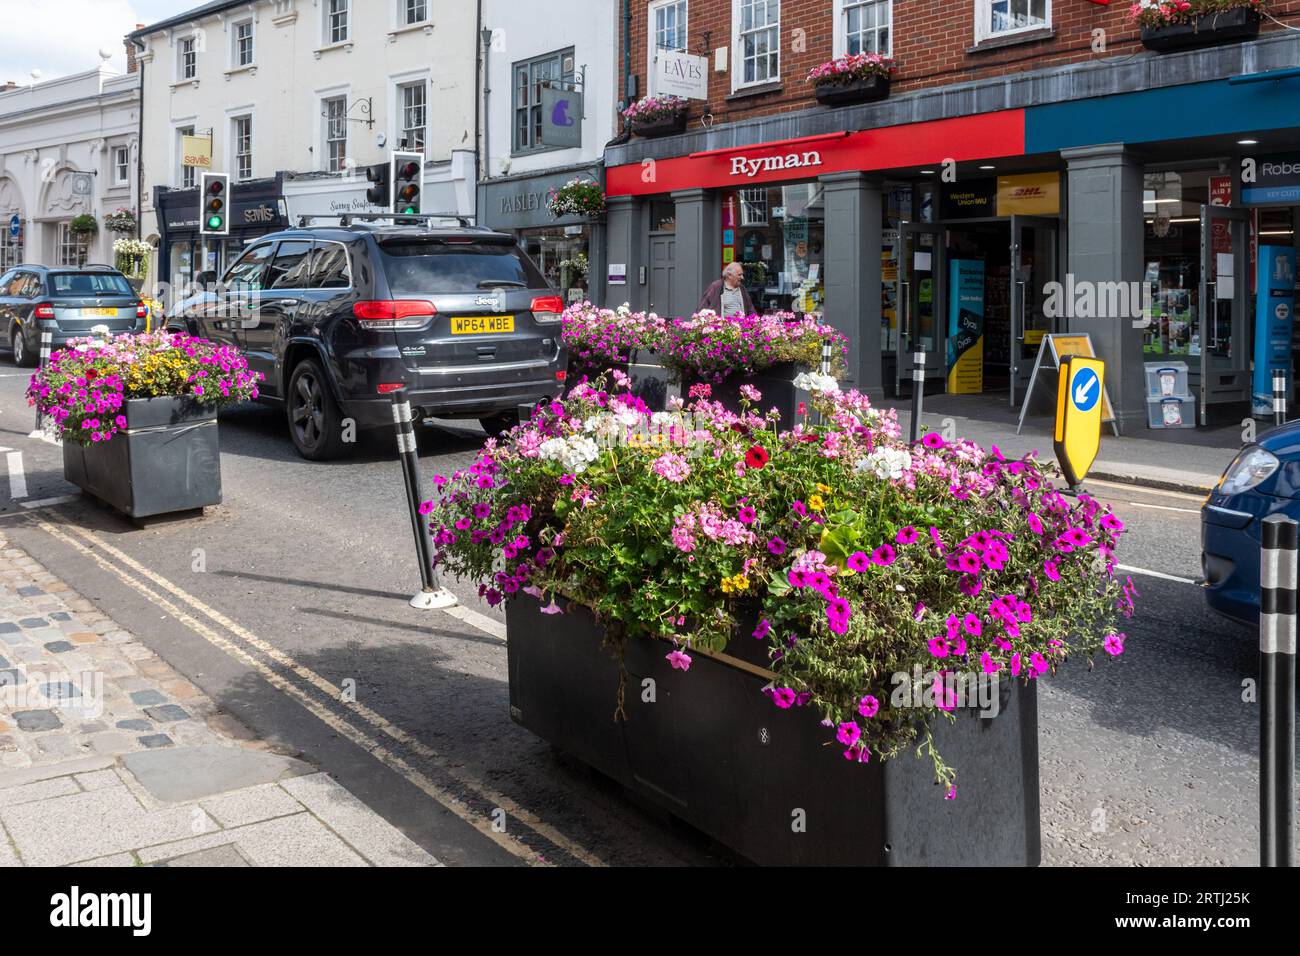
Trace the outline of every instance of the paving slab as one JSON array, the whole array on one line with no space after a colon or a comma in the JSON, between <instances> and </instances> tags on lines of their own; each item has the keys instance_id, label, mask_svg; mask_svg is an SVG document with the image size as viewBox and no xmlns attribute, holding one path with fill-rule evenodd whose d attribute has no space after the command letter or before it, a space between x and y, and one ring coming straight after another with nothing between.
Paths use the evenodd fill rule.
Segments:
<instances>
[{"instance_id":1,"label":"paving slab","mask_svg":"<svg viewBox=\"0 0 1300 956\"><path fill-rule=\"evenodd\" d=\"M271 783L247 788L202 799L199 804L224 827L235 827L301 812L306 808L279 785Z\"/></svg>"},{"instance_id":2,"label":"paving slab","mask_svg":"<svg viewBox=\"0 0 1300 956\"><path fill-rule=\"evenodd\" d=\"M72 776L63 776L0 790L0 808L7 807L80 792L80 789Z\"/></svg>"},{"instance_id":3,"label":"paving slab","mask_svg":"<svg viewBox=\"0 0 1300 956\"><path fill-rule=\"evenodd\" d=\"M284 781L281 786L357 850L378 866L423 866L436 865L435 859L372 811L352 794L325 773L317 773Z\"/></svg>"},{"instance_id":4,"label":"paving slab","mask_svg":"<svg viewBox=\"0 0 1300 956\"><path fill-rule=\"evenodd\" d=\"M209 745L137 752L125 755L121 762L153 796L164 802L193 800L225 792L277 781L315 772L310 765L294 758L240 748Z\"/></svg>"},{"instance_id":5,"label":"paving slab","mask_svg":"<svg viewBox=\"0 0 1300 956\"><path fill-rule=\"evenodd\" d=\"M164 867L247 867L251 866L234 845L224 845L179 856L158 864Z\"/></svg>"},{"instance_id":6,"label":"paving slab","mask_svg":"<svg viewBox=\"0 0 1300 956\"><path fill-rule=\"evenodd\" d=\"M133 849L151 843L182 839L193 833L196 825L216 830L217 824L201 812L185 806L147 812L125 787L90 791L0 809L0 820L28 866L57 866Z\"/></svg>"},{"instance_id":7,"label":"paving slab","mask_svg":"<svg viewBox=\"0 0 1300 956\"><path fill-rule=\"evenodd\" d=\"M210 833L157 846L147 846L137 850L141 861L146 864L159 862L204 849L234 844L254 866L304 867L366 866L366 861L310 813L303 813Z\"/></svg>"}]
</instances>

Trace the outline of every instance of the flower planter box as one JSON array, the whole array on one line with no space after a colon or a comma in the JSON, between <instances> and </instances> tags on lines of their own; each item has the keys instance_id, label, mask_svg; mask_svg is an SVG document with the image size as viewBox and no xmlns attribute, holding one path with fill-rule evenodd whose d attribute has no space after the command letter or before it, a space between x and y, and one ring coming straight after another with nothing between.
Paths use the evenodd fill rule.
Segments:
<instances>
[{"instance_id":1,"label":"flower planter box","mask_svg":"<svg viewBox=\"0 0 1300 956\"><path fill-rule=\"evenodd\" d=\"M711 400L721 402L728 410L738 414L741 409L740 387L747 384L758 388L763 397L756 407L761 414L776 406L780 413L782 425L787 428L793 427L799 400L798 391L792 382L800 371L792 361L768 367L751 376L730 375L720 384L695 375L684 375L682 383L682 394L689 404L689 388L700 383L711 385Z\"/></svg>"},{"instance_id":2,"label":"flower planter box","mask_svg":"<svg viewBox=\"0 0 1300 956\"><path fill-rule=\"evenodd\" d=\"M1219 12L1202 14L1190 23L1155 27L1143 26L1140 31L1142 45L1148 49L1162 53L1192 48L1218 45L1255 39L1259 32L1261 17L1258 11L1244 7Z\"/></svg>"},{"instance_id":3,"label":"flower planter box","mask_svg":"<svg viewBox=\"0 0 1300 956\"><path fill-rule=\"evenodd\" d=\"M109 440L84 447L66 440L63 445L65 479L134 519L196 509L221 503L221 480L216 410L183 398L128 399L123 412L127 419L127 430Z\"/></svg>"},{"instance_id":4,"label":"flower planter box","mask_svg":"<svg viewBox=\"0 0 1300 956\"><path fill-rule=\"evenodd\" d=\"M878 74L846 83L823 83L815 87L815 95L818 102L829 107L882 100L888 97L890 90L890 78Z\"/></svg>"},{"instance_id":5,"label":"flower planter box","mask_svg":"<svg viewBox=\"0 0 1300 956\"><path fill-rule=\"evenodd\" d=\"M632 125L633 133L643 137L650 138L681 133L685 131L687 122L687 113L683 111L649 121L633 120Z\"/></svg>"},{"instance_id":6,"label":"flower planter box","mask_svg":"<svg viewBox=\"0 0 1300 956\"><path fill-rule=\"evenodd\" d=\"M626 641L625 721L615 721L619 666L591 612L578 606L560 615L541 615L537 600L518 594L506 605L511 718L542 738L754 862L767 865L1038 865L1040 850L1036 687L1004 681L1000 714L988 720L966 712L953 724L936 719L934 737L946 760L960 768L958 799L946 801L934 782L931 763L906 752L887 762L846 762L816 713L807 709L780 710L760 691L770 678L761 670L765 643L740 635L728 645L729 658L694 653L689 672L673 671L664 657L670 644L635 638ZM646 679L654 681L654 702L642 700Z\"/></svg>"},{"instance_id":7,"label":"flower planter box","mask_svg":"<svg viewBox=\"0 0 1300 956\"><path fill-rule=\"evenodd\" d=\"M644 401L651 412L665 411L667 405L669 374L659 363L653 351L632 350L629 363L598 365L586 364L570 359L564 391L564 398L579 384L585 380L593 381L601 374L616 369L628 375L632 383L629 391ZM609 378L606 382L606 388L619 393L623 391Z\"/></svg>"}]
</instances>

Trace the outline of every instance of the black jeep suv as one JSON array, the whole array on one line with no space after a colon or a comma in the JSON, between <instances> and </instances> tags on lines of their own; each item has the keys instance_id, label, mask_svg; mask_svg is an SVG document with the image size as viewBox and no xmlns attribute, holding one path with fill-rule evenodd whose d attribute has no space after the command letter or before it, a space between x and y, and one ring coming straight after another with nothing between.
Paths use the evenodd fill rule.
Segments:
<instances>
[{"instance_id":1,"label":"black jeep suv","mask_svg":"<svg viewBox=\"0 0 1300 956\"><path fill-rule=\"evenodd\" d=\"M516 407L560 394L567 362L559 332L563 302L511 236L476 227L434 227L431 220L413 225L370 220L286 230L255 240L217 283L214 273L198 277L203 288L179 302L170 310L168 326L241 349L251 368L265 375L260 398L285 406L292 441L305 458L324 461L345 452L347 419L362 428L392 424L390 392L405 386L413 410L423 417L476 418L493 435L514 423Z\"/></svg>"}]
</instances>

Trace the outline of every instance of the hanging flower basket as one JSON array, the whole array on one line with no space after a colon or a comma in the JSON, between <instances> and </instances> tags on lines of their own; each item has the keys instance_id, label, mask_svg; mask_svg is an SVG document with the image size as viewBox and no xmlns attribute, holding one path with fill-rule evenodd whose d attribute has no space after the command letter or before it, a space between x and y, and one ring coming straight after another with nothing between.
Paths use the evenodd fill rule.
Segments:
<instances>
[{"instance_id":1,"label":"hanging flower basket","mask_svg":"<svg viewBox=\"0 0 1300 956\"><path fill-rule=\"evenodd\" d=\"M104 224L110 231L124 234L134 232L137 226L137 221L133 212L125 208L118 208L117 210L104 216Z\"/></svg>"},{"instance_id":2,"label":"hanging flower basket","mask_svg":"<svg viewBox=\"0 0 1300 956\"><path fill-rule=\"evenodd\" d=\"M1261 20L1262 0L1143 0L1130 8L1130 18L1140 26L1141 43L1148 49L1162 53L1253 40L1258 36Z\"/></svg>"},{"instance_id":3,"label":"hanging flower basket","mask_svg":"<svg viewBox=\"0 0 1300 956\"><path fill-rule=\"evenodd\" d=\"M816 99L824 105L835 106L882 100L889 95L891 78L895 70L895 63L891 58L869 53L848 55L821 64L809 71L808 79L813 83Z\"/></svg>"},{"instance_id":4,"label":"hanging flower basket","mask_svg":"<svg viewBox=\"0 0 1300 956\"><path fill-rule=\"evenodd\" d=\"M568 216L589 219L597 218L604 213L606 199L605 194L599 183L589 179L575 178L553 191L548 200L548 209L553 217L557 219Z\"/></svg>"},{"instance_id":5,"label":"hanging flower basket","mask_svg":"<svg viewBox=\"0 0 1300 956\"><path fill-rule=\"evenodd\" d=\"M69 223L69 231L78 237L85 238L96 235L98 231L98 222L93 215L86 214L81 214L73 218Z\"/></svg>"}]
</instances>

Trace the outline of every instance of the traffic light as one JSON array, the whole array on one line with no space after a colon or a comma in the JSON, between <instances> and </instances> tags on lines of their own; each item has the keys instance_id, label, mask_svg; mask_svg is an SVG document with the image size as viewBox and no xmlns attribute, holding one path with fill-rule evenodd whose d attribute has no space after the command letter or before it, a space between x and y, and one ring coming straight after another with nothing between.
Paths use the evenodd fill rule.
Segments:
<instances>
[{"instance_id":1,"label":"traffic light","mask_svg":"<svg viewBox=\"0 0 1300 956\"><path fill-rule=\"evenodd\" d=\"M424 158L423 153L395 151L391 157L391 188L390 211L396 215L410 215L419 214L422 209L422 200L421 193Z\"/></svg>"},{"instance_id":2,"label":"traffic light","mask_svg":"<svg viewBox=\"0 0 1300 956\"><path fill-rule=\"evenodd\" d=\"M199 203L199 235L212 235L227 236L230 232L228 211L229 197L229 175L222 173L203 172L201 176L201 185Z\"/></svg>"},{"instance_id":3,"label":"traffic light","mask_svg":"<svg viewBox=\"0 0 1300 956\"><path fill-rule=\"evenodd\" d=\"M371 205L382 207L389 206L390 202L390 166L382 163L366 167L366 178L372 185L367 189L366 198Z\"/></svg>"}]
</instances>

